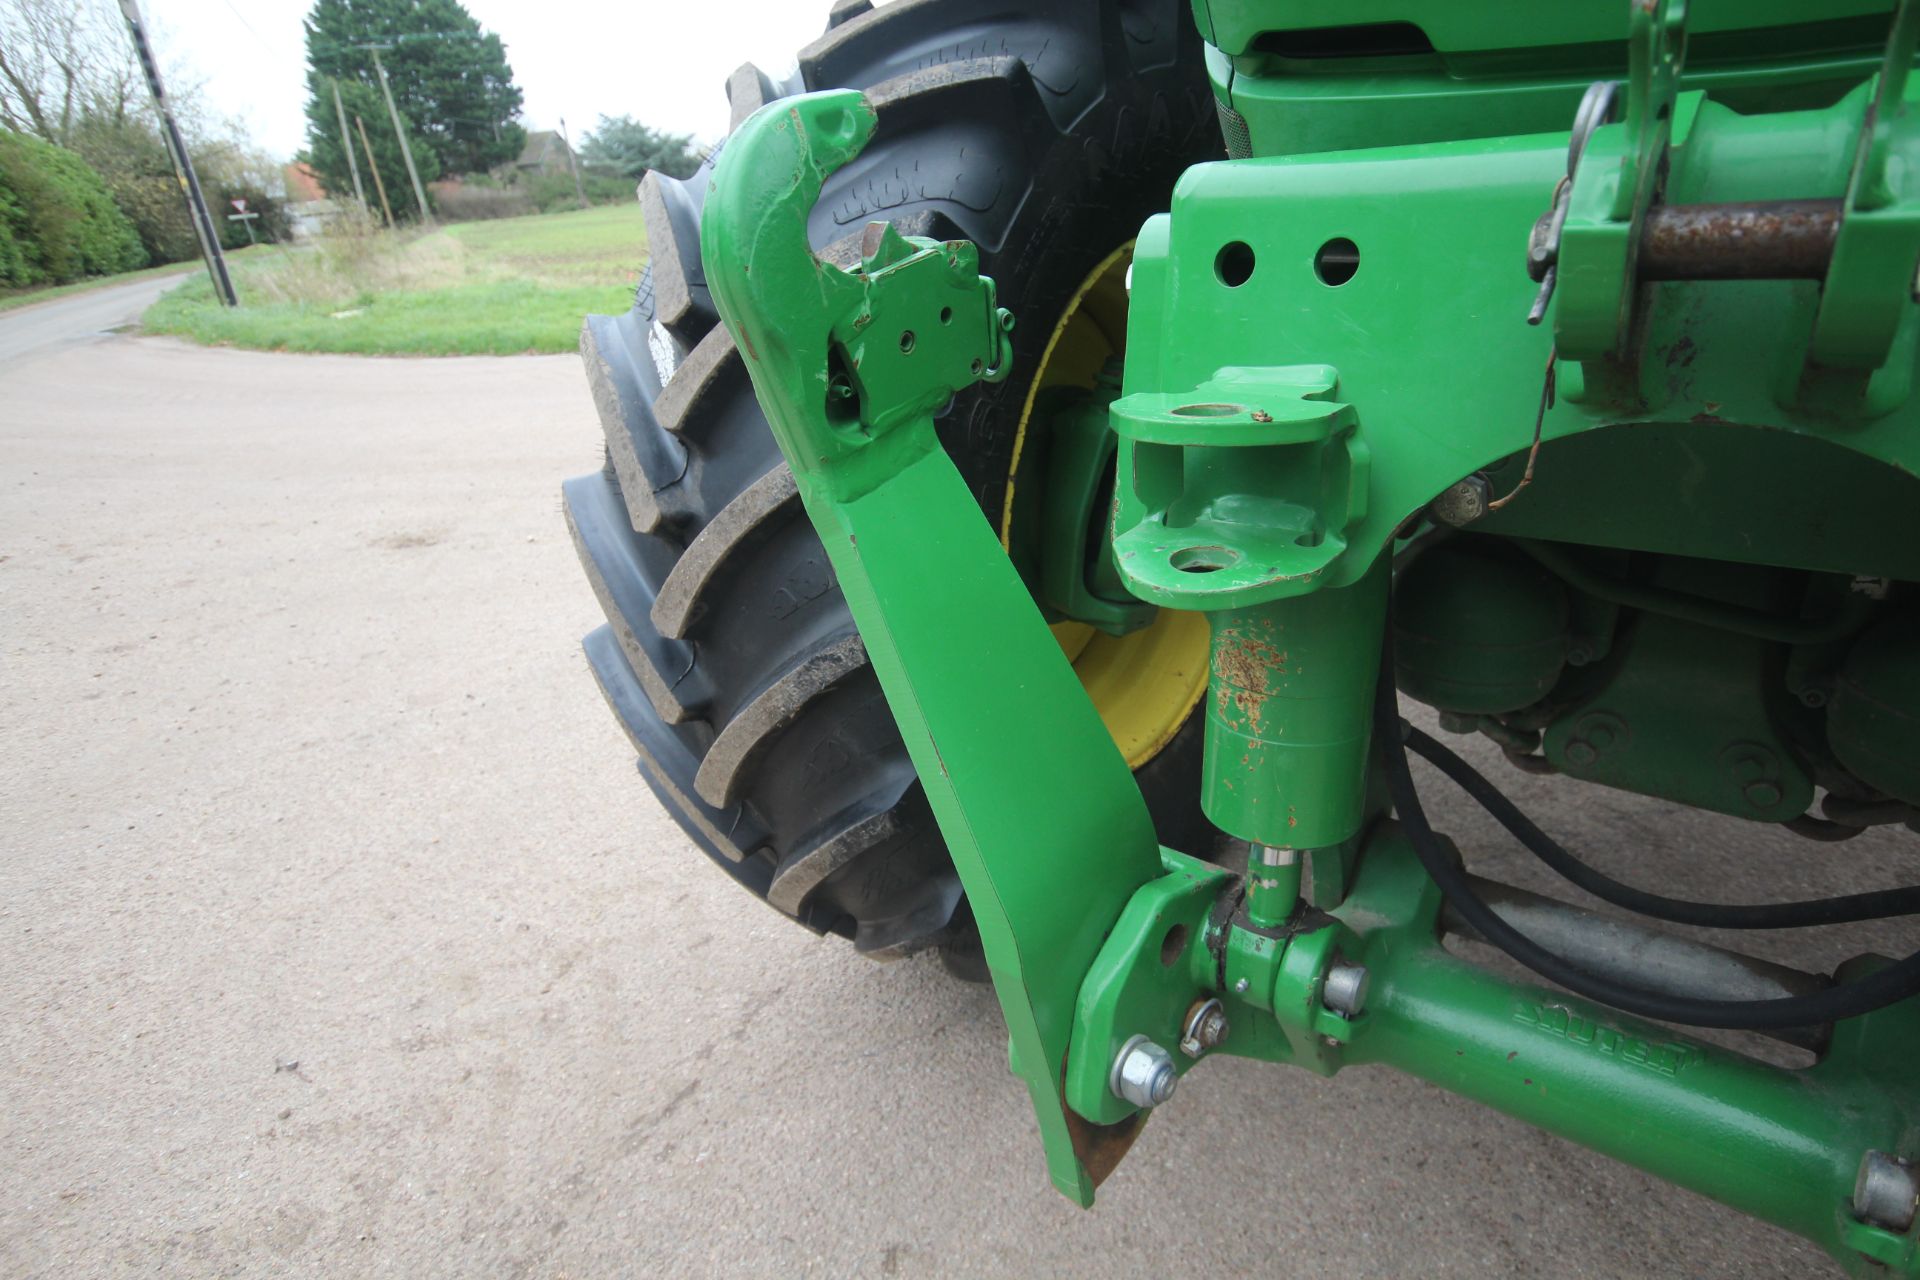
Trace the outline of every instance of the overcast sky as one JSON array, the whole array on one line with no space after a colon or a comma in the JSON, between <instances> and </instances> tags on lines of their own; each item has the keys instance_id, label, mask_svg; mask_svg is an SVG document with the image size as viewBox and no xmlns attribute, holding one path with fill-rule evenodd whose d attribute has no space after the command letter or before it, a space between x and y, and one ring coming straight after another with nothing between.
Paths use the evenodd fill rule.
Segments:
<instances>
[{"instance_id":1,"label":"overcast sky","mask_svg":"<svg viewBox=\"0 0 1920 1280\"><path fill-rule=\"evenodd\" d=\"M463 0L483 27L501 36L524 100L522 121L530 128L554 128L563 115L573 136L590 129L599 115L630 114L647 124L711 141L724 134L728 118L724 79L743 61L751 60L776 77L793 67L795 52L825 29L827 0ZM204 80L206 101L214 111L243 119L258 144L285 159L305 143L303 18L310 0L141 0L165 65L186 64Z\"/></svg>"}]
</instances>

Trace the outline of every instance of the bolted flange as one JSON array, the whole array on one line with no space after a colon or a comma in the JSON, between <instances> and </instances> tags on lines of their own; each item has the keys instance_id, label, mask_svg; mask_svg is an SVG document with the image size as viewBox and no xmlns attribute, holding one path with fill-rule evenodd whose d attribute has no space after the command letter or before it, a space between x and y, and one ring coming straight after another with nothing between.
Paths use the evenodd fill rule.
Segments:
<instances>
[{"instance_id":1,"label":"bolted flange","mask_svg":"<svg viewBox=\"0 0 1920 1280\"><path fill-rule=\"evenodd\" d=\"M1172 1056L1146 1035L1135 1035L1125 1042L1116 1057L1109 1081L1113 1094L1139 1108L1150 1108L1160 1105L1172 1097L1177 1085L1177 1074Z\"/></svg>"}]
</instances>

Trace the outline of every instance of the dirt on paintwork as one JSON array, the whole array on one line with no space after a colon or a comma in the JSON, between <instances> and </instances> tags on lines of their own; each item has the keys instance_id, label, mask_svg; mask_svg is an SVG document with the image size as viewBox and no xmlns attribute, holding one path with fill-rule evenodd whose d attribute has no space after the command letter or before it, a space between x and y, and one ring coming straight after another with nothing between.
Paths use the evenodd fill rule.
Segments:
<instances>
[{"instance_id":1,"label":"dirt on paintwork","mask_svg":"<svg viewBox=\"0 0 1920 1280\"><path fill-rule=\"evenodd\" d=\"M1236 709L1248 732L1259 735L1273 677L1287 675L1288 654L1260 632L1273 632L1274 624L1268 617L1249 621L1258 625L1258 632L1246 623L1220 629L1214 644L1212 658L1213 686L1217 714L1224 720L1234 720L1228 705Z\"/></svg>"}]
</instances>

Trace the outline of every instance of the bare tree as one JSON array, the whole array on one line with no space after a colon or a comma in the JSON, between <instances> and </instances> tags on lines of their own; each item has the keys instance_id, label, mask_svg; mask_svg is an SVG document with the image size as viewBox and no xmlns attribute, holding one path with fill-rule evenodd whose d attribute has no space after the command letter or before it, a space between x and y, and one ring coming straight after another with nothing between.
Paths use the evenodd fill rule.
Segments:
<instances>
[{"instance_id":1,"label":"bare tree","mask_svg":"<svg viewBox=\"0 0 1920 1280\"><path fill-rule=\"evenodd\" d=\"M145 102L144 84L116 8L105 0L0 0L0 124L15 131L32 133L58 145L69 145L80 122L88 116L122 122ZM179 103L192 97L192 85L183 94L175 76L169 73L169 97Z\"/></svg>"}]
</instances>

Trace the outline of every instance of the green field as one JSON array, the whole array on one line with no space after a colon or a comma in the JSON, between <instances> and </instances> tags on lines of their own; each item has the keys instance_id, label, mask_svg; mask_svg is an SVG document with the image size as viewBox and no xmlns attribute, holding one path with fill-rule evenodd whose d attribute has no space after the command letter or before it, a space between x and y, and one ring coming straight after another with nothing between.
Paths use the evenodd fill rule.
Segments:
<instances>
[{"instance_id":1,"label":"green field","mask_svg":"<svg viewBox=\"0 0 1920 1280\"><path fill-rule=\"evenodd\" d=\"M219 307L206 280L190 281L162 298L142 318L147 332L173 334L206 343L285 351L407 355L554 353L573 350L584 314L626 310L645 259L645 228L636 202L581 211L461 224L425 233L346 229L328 233L311 246L257 253L234 273L241 308Z\"/></svg>"}]
</instances>

